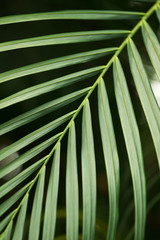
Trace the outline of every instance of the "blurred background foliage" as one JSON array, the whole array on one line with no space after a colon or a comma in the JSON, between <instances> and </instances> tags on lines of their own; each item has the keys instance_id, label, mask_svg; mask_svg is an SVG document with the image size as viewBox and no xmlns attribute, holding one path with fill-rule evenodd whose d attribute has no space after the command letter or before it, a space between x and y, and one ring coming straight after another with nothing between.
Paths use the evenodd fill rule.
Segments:
<instances>
[{"instance_id":1,"label":"blurred background foliage","mask_svg":"<svg viewBox=\"0 0 160 240\"><path fill-rule=\"evenodd\" d=\"M46 1L32 0L23 1L17 0L13 1L9 0L1 1L0 16L51 11L87 9L96 10L114 10L139 11L146 12L149 8L151 3L143 1L125 0L121 1L117 0L83 0L79 1L71 0L44 0ZM136 21L120 21L118 26L115 21L83 21L55 20L53 21L44 21L0 26L0 42L25 38L66 32L90 30L123 29L131 30L134 26ZM132 186L128 160L117 110L113 88L112 70L110 69L106 74L105 79L112 113L120 159L121 181L120 206L120 215L119 226L117 234L117 239L124 239L132 228L134 221L134 214ZM71 54L111 46L119 46L123 39L106 40L99 42L95 42L67 45L38 47L0 53L0 72L2 72L19 67L41 61ZM127 80L142 139L143 151L147 181L148 192L147 201L150 202L159 191L160 182L158 170L157 160L149 130L134 86L128 64L127 53L125 49L120 56L123 65L127 73ZM97 212L96 235L97 239L105 239L106 231L107 227L106 223L108 218L108 196L106 175L101 153L102 146L100 142L96 105L97 105L96 90L91 97L91 104L93 115L93 127L96 134L95 144L96 148L97 166L98 197ZM2 123L17 115L27 111L46 102L72 92L72 91L83 87L92 85L96 78L92 77L84 81L40 96L12 106L1 111L0 123ZM71 67L63 68L63 72L55 70L20 78L0 85L0 99L26 88L64 75L82 69L78 64ZM70 110L76 109L82 99L79 99L68 108L64 107L60 110L56 111L18 129L0 138L0 144L7 145L17 140L28 133ZM61 172L59 198L59 203L57 231L57 236L65 234L65 195L66 137L63 142L63 148L61 166ZM148 214L145 239L150 240L160 240L160 203L158 202L153 206ZM144 48L140 32L138 32L135 37L136 43L141 53L146 67L149 65L149 60ZM98 65L105 65L110 57L108 56L83 65L83 69ZM160 36L158 24L154 15L148 20L158 36ZM152 69L147 68L151 81L154 77ZM34 146L34 143L21 150L20 154ZM76 121L77 126L80 123L81 115L79 115ZM80 163L80 149L78 149L78 159ZM80 145L81 139L77 139L77 146ZM49 153L50 148L40 155ZM80 136L80 128L77 128L78 134ZM53 134L49 133L44 140ZM50 162L47 167L50 169ZM152 177L156 178L155 183ZM38 157L33 160L37 161ZM150 182L152 178L153 182Z\"/></svg>"}]
</instances>

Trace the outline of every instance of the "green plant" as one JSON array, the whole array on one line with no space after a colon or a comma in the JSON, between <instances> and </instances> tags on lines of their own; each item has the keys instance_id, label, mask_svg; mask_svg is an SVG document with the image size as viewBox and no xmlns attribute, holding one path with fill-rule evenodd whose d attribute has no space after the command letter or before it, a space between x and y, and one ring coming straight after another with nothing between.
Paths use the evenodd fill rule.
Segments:
<instances>
[{"instance_id":1,"label":"green plant","mask_svg":"<svg viewBox=\"0 0 160 240\"><path fill-rule=\"evenodd\" d=\"M39 235L44 239L54 239L56 222L58 190L62 187L59 184L61 149L63 139L68 133L67 146L66 187L66 235L68 240L78 239L79 218L82 218L82 240L94 240L95 231L97 191L95 146L94 141L97 136L92 127L92 116L96 115L90 107L90 96L98 89L98 115L102 145L107 176L109 199L109 220L105 232L108 240L115 239L119 212L119 202L120 180L119 157L115 136L116 135L112 121L112 116L104 79L113 65L114 91L129 161L132 179L135 210L134 240L144 239L147 212L146 195L146 178L139 130L126 80L129 75L122 67L120 59L122 53L127 47L128 54L127 59L144 113L146 117L153 140L157 156L158 163L160 166L160 114L159 107L153 93L142 59L133 39L141 29L145 49L148 54L156 76L160 81L160 47L158 39L153 30L147 22L151 15L155 13L160 22L160 1L158 1L145 13L137 12L103 11L66 11L4 17L0 18L0 25L45 20L104 20L125 20L134 22L133 30L103 30L66 33L0 43L0 52L25 48L41 46L98 41L109 39L120 39L120 45L115 47L111 46L106 48L65 56L18 68L0 74L0 84L22 77L51 70L60 69L77 64L87 63L90 61L110 54L106 65L99 66L99 60L96 60L96 66L74 71L74 72L52 80L26 88L5 98L0 101L0 108L2 109L21 102L77 83L92 77L94 83L87 87L85 82L83 88L76 90L62 96L23 113L0 125L0 135L5 134L41 118L64 106L82 97L76 109L66 113L60 112L61 116L40 127L11 144L0 151L0 161L4 161L7 157L40 139L43 139L27 150L20 156L3 167L0 171L1 179L21 165L29 163L22 171L1 186L0 195L3 200L0 209L2 220L0 224L1 239L25 239L25 228L28 229L29 239L39 239ZM81 152L81 157L83 201L83 216L79 217L79 182L77 166L77 147ZM35 187L31 210L31 217L26 214L31 190ZM82 122L82 142L80 147L76 145L76 128L80 138L79 130ZM49 149L47 154L33 163L33 158L46 149ZM160 198L157 191L155 197L151 203L150 207ZM82 110L82 120L78 122L75 128L76 120ZM51 132L52 136L45 139L43 137ZM51 170L47 169L48 163L52 165ZM47 185L45 181L47 174L49 179ZM15 193L10 195L11 189L15 189ZM132 237L132 231L128 238ZM57 128L62 125L62 129ZM61 239L66 239L63 235Z\"/></svg>"}]
</instances>

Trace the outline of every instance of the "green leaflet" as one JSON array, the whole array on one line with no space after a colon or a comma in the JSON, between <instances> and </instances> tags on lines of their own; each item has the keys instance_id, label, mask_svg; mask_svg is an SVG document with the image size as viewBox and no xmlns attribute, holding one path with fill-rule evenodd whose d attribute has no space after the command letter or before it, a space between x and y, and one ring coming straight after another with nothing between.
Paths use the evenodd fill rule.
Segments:
<instances>
[{"instance_id":1,"label":"green leaflet","mask_svg":"<svg viewBox=\"0 0 160 240\"><path fill-rule=\"evenodd\" d=\"M3 219L0 223L0 232L4 229L11 220L11 219L14 214L15 210L13 211ZM0 234L0 238L1 240L1 236Z\"/></svg>"},{"instance_id":2,"label":"green leaflet","mask_svg":"<svg viewBox=\"0 0 160 240\"><path fill-rule=\"evenodd\" d=\"M123 19L130 19L139 18L144 15L144 13L138 12L117 11L103 11L85 10L77 11L73 10L75 11L65 11L53 12L32 14L18 15L6 17L1 17L0 20L0 25L15 23L23 22L36 21L44 20L63 19L67 19L86 20L111 20L116 19L114 20Z\"/></svg>"},{"instance_id":3,"label":"green leaflet","mask_svg":"<svg viewBox=\"0 0 160 240\"><path fill-rule=\"evenodd\" d=\"M137 90L141 103L147 119L154 143L157 155L159 165L160 167L160 147L159 149L160 143L160 121L159 123L160 115L160 111L155 98L151 89L147 74L146 74L141 58L135 45L131 39L130 39L128 43L128 51L130 66L131 70Z\"/></svg>"},{"instance_id":4,"label":"green leaflet","mask_svg":"<svg viewBox=\"0 0 160 240\"><path fill-rule=\"evenodd\" d=\"M89 90L90 89L89 87L84 89L83 89L67 95L58 99L48 102L40 107L38 107L38 111L42 111L46 109L48 110L49 109L55 105L62 106L66 105L63 103L66 102L66 104L70 103L72 101L76 100L81 94L81 96ZM8 97L7 99L3 99L3 102L0 103L0 107L3 108L10 106L16 103L18 103L22 101L26 100L22 92L19 96L11 95L8 100ZM34 114L34 110L30 110L32 111L29 111L30 115L32 114L32 115ZM51 110L47 112L48 114ZM32 97L31 95L30 98Z\"/></svg>"},{"instance_id":5,"label":"green leaflet","mask_svg":"<svg viewBox=\"0 0 160 240\"><path fill-rule=\"evenodd\" d=\"M156 73L159 80L160 82L160 44L155 34L147 22L144 22L142 26L142 30L143 38L147 51Z\"/></svg>"},{"instance_id":6,"label":"green leaflet","mask_svg":"<svg viewBox=\"0 0 160 240\"><path fill-rule=\"evenodd\" d=\"M10 50L15 50L23 48L36 47L41 46L65 44L76 43L85 42L96 41L101 40L118 38L119 37L124 36L130 32L131 31L125 30L101 30L97 31L93 31L77 32L73 32L60 34L56 34L38 37L29 38L25 39L0 43L0 52L2 52Z\"/></svg>"},{"instance_id":7,"label":"green leaflet","mask_svg":"<svg viewBox=\"0 0 160 240\"><path fill-rule=\"evenodd\" d=\"M103 66L98 66L100 67L96 67L81 71L71 74L52 80L48 81L41 84L36 85L32 87L27 88L19 92L13 94L1 100L0 101L0 109L22 101L30 99L34 97L39 96L48 92L56 90L60 88L65 87L76 82L83 80L89 77L93 76L98 73L98 71L102 70L105 67ZM3 126L0 128L1 129Z\"/></svg>"},{"instance_id":8,"label":"green leaflet","mask_svg":"<svg viewBox=\"0 0 160 240\"><path fill-rule=\"evenodd\" d=\"M20 99L23 100L29 99L51 91L55 90L59 88L64 87L84 79L88 77L92 76L98 73L98 71L102 70L104 67L102 66L98 66L100 67L96 67L70 74L60 78L52 80L48 82L31 87L17 93L2 100L0 100L0 105L2 108L5 101L9 101L13 104L13 96L15 99L16 102L18 97L18 103ZM40 108L44 106L45 107L47 105L43 105L40 107L38 107L34 110L29 111L14 118L0 125L0 135L7 133L7 132L17 128L17 127L27 123L31 120L36 118L37 115L33 115L36 113L40 110L43 110ZM41 114L43 115L42 111Z\"/></svg>"},{"instance_id":9,"label":"green leaflet","mask_svg":"<svg viewBox=\"0 0 160 240\"><path fill-rule=\"evenodd\" d=\"M15 202L20 199L23 195L28 189L29 187L32 183L32 181L30 182L24 186L13 195L1 204L0 212L0 216L2 216Z\"/></svg>"},{"instance_id":10,"label":"green leaflet","mask_svg":"<svg viewBox=\"0 0 160 240\"><path fill-rule=\"evenodd\" d=\"M116 231L118 219L118 215L119 193L119 162L116 143L115 138L110 109L109 105L108 98L103 79L101 79L99 84L98 87L98 106L99 118L101 134L102 143L104 156L107 175L108 182L109 196L109 221L107 233L107 239L110 240L116 239L115 238Z\"/></svg>"},{"instance_id":11,"label":"green leaflet","mask_svg":"<svg viewBox=\"0 0 160 240\"><path fill-rule=\"evenodd\" d=\"M60 166L60 143L58 143L57 147L55 152L53 161L50 175L48 188L47 191L47 195L45 207L44 221L43 226L43 232L42 239L45 240L50 240L54 239L55 230L56 222L57 203L58 197L59 182Z\"/></svg>"},{"instance_id":12,"label":"green leaflet","mask_svg":"<svg viewBox=\"0 0 160 240\"><path fill-rule=\"evenodd\" d=\"M157 17L160 23L160 6L158 6L156 10Z\"/></svg>"},{"instance_id":13,"label":"green leaflet","mask_svg":"<svg viewBox=\"0 0 160 240\"><path fill-rule=\"evenodd\" d=\"M66 226L67 234L67 240L78 240L78 236L79 218L79 209L78 190L78 182L77 163L76 144L76 137L75 126L74 122L72 122L69 131L68 141L67 154L67 161L66 180L66 202L67 222Z\"/></svg>"},{"instance_id":14,"label":"green leaflet","mask_svg":"<svg viewBox=\"0 0 160 240\"><path fill-rule=\"evenodd\" d=\"M118 109L125 141L128 155L132 177L134 193L135 209L135 240L144 239L145 228L146 214L146 191L145 176L143 162L142 152L140 139L139 132L134 113L125 77L119 60L116 58L114 62L114 67L113 71L114 77L115 92Z\"/></svg>"},{"instance_id":15,"label":"green leaflet","mask_svg":"<svg viewBox=\"0 0 160 240\"><path fill-rule=\"evenodd\" d=\"M36 188L34 199L33 203L31 216L30 223L29 231L29 235L28 239L31 240L37 240L39 239L40 229L41 213L42 209L43 197L44 190L45 174L46 167L44 166L43 166L40 174L39 177Z\"/></svg>"},{"instance_id":16,"label":"green leaflet","mask_svg":"<svg viewBox=\"0 0 160 240\"><path fill-rule=\"evenodd\" d=\"M96 168L95 161L94 144L92 128L91 115L89 102L90 101L86 100L83 110L82 125L82 148L81 152L82 162L82 177L83 199L83 235L82 239L85 240L93 240L94 238L95 229L96 209Z\"/></svg>"},{"instance_id":17,"label":"green leaflet","mask_svg":"<svg viewBox=\"0 0 160 240\"><path fill-rule=\"evenodd\" d=\"M8 132L35 120L60 108L76 100L81 97L85 94L91 89L89 88L85 88L62 97L48 102L31 110L20 115L8 121L1 125L0 126L0 135L4 134ZM11 98L9 102L11 106L14 103ZM19 102L21 101L21 96L19 101L19 97L16 101Z\"/></svg>"},{"instance_id":18,"label":"green leaflet","mask_svg":"<svg viewBox=\"0 0 160 240\"><path fill-rule=\"evenodd\" d=\"M25 199L21 207L18 217L15 228L12 240L22 240L23 238L23 233L25 221L26 215L27 206L28 202L28 193L25 197Z\"/></svg>"},{"instance_id":19,"label":"green leaflet","mask_svg":"<svg viewBox=\"0 0 160 240\"><path fill-rule=\"evenodd\" d=\"M25 66L8 71L0 74L0 83L15 79L21 77L30 75L51 70L65 67L76 64L84 63L84 62L93 60L106 55L109 54L110 54L117 50L117 48L113 47L109 48L107 48L96 50L80 53L66 56L53 59Z\"/></svg>"},{"instance_id":20,"label":"green leaflet","mask_svg":"<svg viewBox=\"0 0 160 240\"><path fill-rule=\"evenodd\" d=\"M38 129L29 134L12 144L7 147L6 147L0 151L0 161L8 156L14 152L19 150L31 143L35 141L53 130L57 127L62 124L66 121L72 116L75 111L73 111L53 121Z\"/></svg>"},{"instance_id":21,"label":"green leaflet","mask_svg":"<svg viewBox=\"0 0 160 240\"><path fill-rule=\"evenodd\" d=\"M18 167L30 160L52 144L56 141L59 136L60 138L61 133L58 134L50 138L33 148L29 150L13 161L11 162L7 165L4 168L0 169L0 179L4 176L10 172L14 170ZM45 162L45 159L48 157L46 156L43 158L42 158Z\"/></svg>"},{"instance_id":22,"label":"green leaflet","mask_svg":"<svg viewBox=\"0 0 160 240\"><path fill-rule=\"evenodd\" d=\"M2 197L7 194L7 193L13 189L18 185L21 183L27 178L40 167L45 160L47 158L43 158L41 159L24 170L20 172L20 173L10 180L3 184L3 186L1 188L1 197Z\"/></svg>"},{"instance_id":23,"label":"green leaflet","mask_svg":"<svg viewBox=\"0 0 160 240\"><path fill-rule=\"evenodd\" d=\"M11 238L12 229L13 225L13 221L11 221L7 228L3 237L3 240L10 240Z\"/></svg>"}]
</instances>

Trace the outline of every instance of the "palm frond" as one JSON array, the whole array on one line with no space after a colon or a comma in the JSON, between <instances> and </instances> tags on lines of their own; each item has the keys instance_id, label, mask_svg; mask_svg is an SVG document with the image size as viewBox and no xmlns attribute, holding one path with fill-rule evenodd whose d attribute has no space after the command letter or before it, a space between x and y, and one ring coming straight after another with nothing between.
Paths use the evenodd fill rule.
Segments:
<instances>
[{"instance_id":1,"label":"palm frond","mask_svg":"<svg viewBox=\"0 0 160 240\"><path fill-rule=\"evenodd\" d=\"M43 197L44 187L45 175L45 171L46 167L44 165L42 169L41 170L41 174L40 172L39 177L36 188L34 200L32 208L31 218L30 222L29 233L29 239L33 239L37 240L39 239L40 229L41 214L42 210Z\"/></svg>"},{"instance_id":2,"label":"palm frond","mask_svg":"<svg viewBox=\"0 0 160 240\"><path fill-rule=\"evenodd\" d=\"M93 31L77 32L62 34L57 34L39 37L32 38L28 39L14 41L2 43L0 45L0 52L24 48L34 47L51 45L55 45L66 44L75 43L88 42L101 40L118 38L124 36L130 32L131 31L123 30L109 30L103 31L98 30L100 31Z\"/></svg>"},{"instance_id":3,"label":"palm frond","mask_svg":"<svg viewBox=\"0 0 160 240\"><path fill-rule=\"evenodd\" d=\"M53 164L52 162L52 167L50 177L47 191L47 195L46 202L44 219L43 232L43 239L50 239L48 238L54 239L55 230L56 222L56 216L57 202L58 196L59 178L60 159L60 143L58 143L57 146L55 154Z\"/></svg>"},{"instance_id":4,"label":"palm frond","mask_svg":"<svg viewBox=\"0 0 160 240\"><path fill-rule=\"evenodd\" d=\"M4 25L9 24L26 22L35 21L49 20L62 19L84 20L109 20L126 19L130 19L139 18L144 15L144 13L138 12L117 11L101 11L87 10L77 11L73 10L75 11L64 11L54 12L35 14L21 15L17 16L13 16L1 17L0 24L0 25Z\"/></svg>"},{"instance_id":5,"label":"palm frond","mask_svg":"<svg viewBox=\"0 0 160 240\"><path fill-rule=\"evenodd\" d=\"M160 110L152 89L141 54L136 45L135 35L139 34L140 29L142 33L143 46L150 59L150 64L156 77L160 80L160 50L159 39L149 23L149 19L152 14L156 13L158 21L160 20L160 2L159 0L145 13L141 12L109 11L67 11L0 17L0 25L49 20L60 20L107 21L111 20L118 21L125 19L135 25L132 30L122 29L87 31L81 31L56 34L4 42L0 44L0 53L25 48L43 47L54 45L90 43L101 43L103 48L96 47L94 50L84 51L31 64L0 73L0 83L4 85L15 82L20 78L55 70L61 72L60 77L56 75L52 80L32 85L27 87L0 100L0 110L5 111L31 99L52 94L52 99L40 104L22 113L15 115L0 125L0 136L8 134L33 124L33 130L19 138L13 143L0 150L0 162L3 166L0 170L0 178L4 182L0 189L0 196L3 201L0 207L0 215L3 219L0 223L0 239L12 239L16 240L27 239L57 239L56 227L58 226L58 196L61 189L61 177L65 178L66 211L64 215L66 219L66 234L61 233L62 238L69 240L78 240L81 235L83 240L101 239L115 240L118 233L118 225L123 228L134 207L135 214L134 225L128 235L128 240L134 235L135 240L144 239L146 221L148 212L159 199L159 192L153 197L148 205L146 197L149 190L147 177L138 124L127 82L128 78L126 69L122 66L121 57L126 47L128 51L127 62L151 133L156 152L158 163L160 167ZM113 71L114 93L128 158L133 186L133 199L132 195L132 185L126 198L132 197L132 201L124 215L124 221L119 224L119 202L121 181L120 177L121 159L117 143L116 128L109 94L104 81L113 65ZM97 175L99 171L99 160L105 165L107 178L109 205L109 220L104 224L98 220L99 194L97 190ZM23 165L24 169L5 183L4 177ZM66 168L64 176L60 175L61 165L66 158ZM19 151L20 156L6 163L7 159L14 153ZM65 157L61 150L65 145L64 137L68 133L66 152ZM63 88L65 94L55 97L52 93ZM93 107L92 98L97 87L98 92ZM62 70L74 66L74 72L69 73ZM41 126L36 126L35 122L43 119L45 123ZM114 40L112 44L111 39L118 39L119 46L115 46ZM106 57L107 63L101 63ZM110 45L105 46L106 39ZM159 181L157 177L151 182ZM93 66L88 64L94 60ZM100 148L100 155L96 155ZM79 119L82 111L82 120ZM69 94L65 89L69 88ZM81 181L82 183L82 195L81 192ZM82 205L82 216L81 213L81 201ZM82 233L80 232L82 222ZM27 228L29 234L25 233ZM103 145L97 148L98 144Z\"/></svg>"},{"instance_id":6,"label":"palm frond","mask_svg":"<svg viewBox=\"0 0 160 240\"><path fill-rule=\"evenodd\" d=\"M7 147L6 147L0 151L0 161L7 157L8 156L24 147L40 138L57 127L62 124L66 121L73 115L74 111L72 112L67 114L57 119L42 127L29 134L16 142Z\"/></svg>"},{"instance_id":7,"label":"palm frond","mask_svg":"<svg viewBox=\"0 0 160 240\"><path fill-rule=\"evenodd\" d=\"M96 208L96 174L95 159L94 144L93 135L92 124L90 106L89 101L87 100L84 105L83 109L82 128L82 172L83 194L83 240L85 239L89 240L90 239L94 239L95 230Z\"/></svg>"},{"instance_id":8,"label":"palm frond","mask_svg":"<svg viewBox=\"0 0 160 240\"><path fill-rule=\"evenodd\" d=\"M142 61L134 43L131 39L130 41L129 39L128 50L130 65L132 73L135 83L144 111L146 115L153 139L155 146L159 163L160 165L160 155L159 151L160 151L159 147L158 147L160 143L160 127L159 123L160 113L159 108L153 93L151 89L149 81L143 65Z\"/></svg>"},{"instance_id":9,"label":"palm frond","mask_svg":"<svg viewBox=\"0 0 160 240\"><path fill-rule=\"evenodd\" d=\"M28 197L29 197L27 194L24 202L20 210L16 224L13 236L13 240L19 240L23 239L23 233L25 222L27 207L28 201Z\"/></svg>"},{"instance_id":10,"label":"palm frond","mask_svg":"<svg viewBox=\"0 0 160 240\"><path fill-rule=\"evenodd\" d=\"M79 218L79 214L78 209L79 209L78 188L78 181L77 162L76 143L76 138L75 125L73 121L69 130L68 142L67 153L67 161L66 180L66 211L67 209L66 218L67 216L66 234L68 239L78 239Z\"/></svg>"},{"instance_id":11,"label":"palm frond","mask_svg":"<svg viewBox=\"0 0 160 240\"><path fill-rule=\"evenodd\" d=\"M112 53L118 49L116 47L112 47L110 48L106 48L92 51L71 55L64 57L56 58L58 59L49 60L34 64L19 68L5 72L0 74L0 83L1 83L21 77L26 76L37 73L39 73L55 69L57 69L68 66L76 64L78 64L95 59L101 56L101 57Z\"/></svg>"},{"instance_id":12,"label":"palm frond","mask_svg":"<svg viewBox=\"0 0 160 240\"><path fill-rule=\"evenodd\" d=\"M111 114L107 95L104 82L102 78L98 87L98 100L99 118L101 133L102 142L105 161L107 175L109 192L109 202L110 206L109 213L108 236L107 239L114 239L115 237L118 218L119 212L118 214L119 194L119 185L120 179L119 166L119 162L116 143L114 133Z\"/></svg>"},{"instance_id":13,"label":"palm frond","mask_svg":"<svg viewBox=\"0 0 160 240\"><path fill-rule=\"evenodd\" d=\"M128 91L125 77L119 60L117 58L114 63L114 72L115 91L117 103L118 108L126 145L127 150L129 158L133 184L134 191L135 205L135 239L144 239L144 234L146 214L146 195L145 176L144 172L142 152L139 134L138 127L135 119L131 102ZM138 227L141 226L141 229Z\"/></svg>"},{"instance_id":14,"label":"palm frond","mask_svg":"<svg viewBox=\"0 0 160 240\"><path fill-rule=\"evenodd\" d=\"M160 72L159 68L160 54L160 48L158 40L156 36L147 22L144 22L142 26L142 29L143 39L149 55L158 78L160 81Z\"/></svg>"}]
</instances>

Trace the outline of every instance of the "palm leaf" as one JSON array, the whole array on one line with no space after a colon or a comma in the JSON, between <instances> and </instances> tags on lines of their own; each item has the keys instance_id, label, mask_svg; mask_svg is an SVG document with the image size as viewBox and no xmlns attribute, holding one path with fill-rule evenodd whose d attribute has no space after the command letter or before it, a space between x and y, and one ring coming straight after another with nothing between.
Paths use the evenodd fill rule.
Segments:
<instances>
[{"instance_id":1,"label":"palm leaf","mask_svg":"<svg viewBox=\"0 0 160 240\"><path fill-rule=\"evenodd\" d=\"M21 240L23 235L24 225L25 223L26 213L28 201L28 196L27 194L24 204L22 206L20 211L18 217L16 224L15 230L14 231L13 240Z\"/></svg>"},{"instance_id":2,"label":"palm leaf","mask_svg":"<svg viewBox=\"0 0 160 240\"><path fill-rule=\"evenodd\" d=\"M146 178L139 127L127 83L129 81L127 70L123 68L120 60L121 56L123 61L123 50L128 49L128 55L126 62L130 69L136 88L152 137L158 162L160 166L160 126L159 122L160 116L160 110L147 75L141 54L135 44L137 40L133 40L134 35L139 35L139 30L142 29L143 46L150 59L150 64L155 75L160 79L160 47L158 38L149 21L151 14L155 13L160 21L160 1L157 0L146 13L140 12L82 10L78 11L67 11L0 17L0 25L13 24L28 22L50 20L72 20L76 25L76 20L103 22L113 20L118 23L124 19L134 25L132 29L113 29L80 31L48 35L17 40L0 43L0 53L15 50L25 48L45 47L51 45L63 45L68 46L73 44L92 43L96 48L73 53L9 70L0 73L0 82L3 86L17 81L22 83L24 78L29 76L55 70L60 73L60 77L56 75L49 81L32 85L28 84L24 89L8 95L0 100L0 108L7 112L32 99L32 103L38 97L42 99L41 103L24 112L15 114L11 118L0 125L0 135L13 133L33 124L33 129L28 132L11 144L0 150L0 158L1 164L0 177L4 182L0 190L0 195L3 201L0 207L0 214L2 218L0 225L0 239L26 239L26 232L29 227L29 240L36 239L58 239L59 216L57 211L59 207L58 194L61 189L60 163L64 165L64 159L67 159L66 173L66 214L62 215L66 217L66 234L60 232L60 239L78 239L82 236L82 240L103 239L118 239L119 232L118 225L120 188L121 184L120 175L120 168L123 163L118 146L118 139L112 106L112 100L108 87L108 81L105 82L106 77L114 79L114 92L118 109L118 113L124 137L124 142L128 157L133 186L133 195L134 203L127 210L124 219L123 227L134 206L135 215L134 226L129 233L128 239L134 235L135 240L144 239L148 206L149 210L159 199L159 193L157 192L147 207L146 196L149 190L146 186ZM97 177L103 156L106 169L109 201L109 218L105 225L98 220L100 203ZM23 166L23 170L6 182L4 177L18 168ZM20 156L11 161L7 160L18 150ZM46 99L45 104L43 101L48 94L52 96L51 100ZM64 138L69 132L66 149ZM94 93L98 86L97 103ZM113 65L113 75L109 75L109 70ZM104 46L100 49L96 44L100 42ZM36 126L36 122L40 123L44 120L45 124ZM118 45L113 41L116 37ZM83 215L81 217L81 201ZM80 188L82 180L82 195ZM82 120L79 118L82 111ZM71 67L75 70L71 73ZM131 196L131 190L127 196ZM107 216L107 210L103 215ZM80 228L82 222L82 234ZM96 121L99 121L99 127Z\"/></svg>"},{"instance_id":3,"label":"palm leaf","mask_svg":"<svg viewBox=\"0 0 160 240\"><path fill-rule=\"evenodd\" d=\"M62 34L57 34L39 37L32 38L21 40L14 41L2 43L0 45L0 52L18 49L32 47L42 46L53 45L66 44L84 42L98 41L107 39L111 39L121 37L126 34L130 32L131 31L123 30L107 30L105 31L95 31L81 32L77 32Z\"/></svg>"},{"instance_id":4,"label":"palm leaf","mask_svg":"<svg viewBox=\"0 0 160 240\"><path fill-rule=\"evenodd\" d=\"M149 81L139 54L132 40L129 40L128 49L128 51L130 63L132 73L135 83L144 111L146 115L153 139L157 153L158 160L160 165L160 155L159 151L160 151L159 147L158 147L160 143L160 124L158 119L160 118L160 113L159 108L152 91L150 86Z\"/></svg>"},{"instance_id":5,"label":"palm leaf","mask_svg":"<svg viewBox=\"0 0 160 240\"><path fill-rule=\"evenodd\" d=\"M5 166L5 167L1 169L0 174L1 179L3 177L10 172L11 172L15 169L28 161L32 159L37 155L47 148L48 147L54 143L61 134L61 133L57 135L56 135L45 141L33 148L29 150L23 154L19 157L17 158L9 164ZM44 160L48 157L46 155L43 159L42 157L42 161L46 161Z\"/></svg>"},{"instance_id":6,"label":"palm leaf","mask_svg":"<svg viewBox=\"0 0 160 240\"><path fill-rule=\"evenodd\" d=\"M116 230L118 219L118 213L119 191L119 162L116 144L113 127L110 109L107 94L104 83L103 79L102 79L98 87L98 95L99 113L99 117L101 133L105 162L108 181L109 191L109 200L110 208L108 230L108 234L107 239L113 239L115 238Z\"/></svg>"},{"instance_id":7,"label":"palm leaf","mask_svg":"<svg viewBox=\"0 0 160 240\"><path fill-rule=\"evenodd\" d=\"M10 240L11 238L11 234L13 223L12 221L11 221L7 228L5 233L3 237L4 240Z\"/></svg>"},{"instance_id":8,"label":"palm leaf","mask_svg":"<svg viewBox=\"0 0 160 240\"><path fill-rule=\"evenodd\" d=\"M60 144L58 144L57 147L52 165L52 167L49 182L47 193L46 203L45 212L44 222L43 229L43 239L54 239L56 220L56 215L57 203L58 195L59 177L60 158Z\"/></svg>"},{"instance_id":9,"label":"palm leaf","mask_svg":"<svg viewBox=\"0 0 160 240\"><path fill-rule=\"evenodd\" d=\"M35 171L41 166L45 159L46 158L43 158L41 159L34 164L33 164L27 168L19 174L4 184L1 189L1 197L3 197L5 195L18 185L22 182L27 178Z\"/></svg>"},{"instance_id":10,"label":"palm leaf","mask_svg":"<svg viewBox=\"0 0 160 240\"><path fill-rule=\"evenodd\" d=\"M156 36L150 27L147 23L148 22L144 22L142 26L142 31L143 37L145 44L146 47L151 60L156 73L159 80L160 80L160 72L159 68L160 56L160 48L158 40Z\"/></svg>"},{"instance_id":11,"label":"palm leaf","mask_svg":"<svg viewBox=\"0 0 160 240\"><path fill-rule=\"evenodd\" d=\"M1 233L2 231L7 225L11 220L11 219L14 214L15 210L13 211L8 215L6 215L8 216L4 218L2 222L1 220L0 228Z\"/></svg>"},{"instance_id":12,"label":"palm leaf","mask_svg":"<svg viewBox=\"0 0 160 240\"><path fill-rule=\"evenodd\" d=\"M96 212L96 175L95 160L94 145L92 127L91 117L90 106L88 100L85 103L83 110L82 129L82 171L83 193L83 239L89 240L90 239L94 239Z\"/></svg>"},{"instance_id":13,"label":"palm leaf","mask_svg":"<svg viewBox=\"0 0 160 240\"><path fill-rule=\"evenodd\" d=\"M128 91L124 74L119 60L117 58L114 63L114 72L115 92L119 113L123 131L127 150L129 157L131 171L134 191L135 205L135 239L144 239L145 224L146 214L146 194L145 177L143 164L143 160L141 146L139 134L138 127L136 123L132 106ZM138 227L141 226L141 229Z\"/></svg>"},{"instance_id":14,"label":"palm leaf","mask_svg":"<svg viewBox=\"0 0 160 240\"><path fill-rule=\"evenodd\" d=\"M23 187L23 188L18 191L12 196L5 201L1 204L0 215L1 216L15 203L23 196L25 192L27 192L28 189L32 182L29 183L24 186Z\"/></svg>"},{"instance_id":15,"label":"palm leaf","mask_svg":"<svg viewBox=\"0 0 160 240\"><path fill-rule=\"evenodd\" d=\"M67 235L67 239L76 240L78 239L79 216L78 209L79 209L78 204L79 206L78 199L78 183L77 164L76 144L76 137L75 126L74 121L71 125L69 132L68 140L67 155L67 161L66 180L66 204L67 214L66 212L67 218L67 223L66 227Z\"/></svg>"},{"instance_id":16,"label":"palm leaf","mask_svg":"<svg viewBox=\"0 0 160 240\"><path fill-rule=\"evenodd\" d=\"M5 148L0 151L1 157L0 156L0 161L8 156L13 153L19 150L24 147L40 138L46 134L51 131L55 128L63 123L68 120L68 118L75 112L71 112L71 113L65 115L57 119L42 127L31 133L14 143L8 147Z\"/></svg>"},{"instance_id":17,"label":"palm leaf","mask_svg":"<svg viewBox=\"0 0 160 240\"><path fill-rule=\"evenodd\" d=\"M113 52L118 49L116 47L112 47L110 48L106 48L92 51L70 55L65 57L61 57L56 59L43 61L43 62L33 64L23 67L11 70L0 74L0 83L1 83L21 77L26 76L37 73L39 73L55 69L57 69L68 66L81 63L88 61L90 61L99 57L105 56L105 55L113 53Z\"/></svg>"},{"instance_id":18,"label":"palm leaf","mask_svg":"<svg viewBox=\"0 0 160 240\"><path fill-rule=\"evenodd\" d=\"M156 10L157 15L159 22L160 20L160 6L158 6Z\"/></svg>"},{"instance_id":19,"label":"palm leaf","mask_svg":"<svg viewBox=\"0 0 160 240\"><path fill-rule=\"evenodd\" d=\"M40 229L41 213L42 209L43 195L44 190L45 172L45 166L41 169L42 173L40 175L38 180L36 189L35 194L32 210L30 223L29 234L29 239L33 239L37 240L39 239Z\"/></svg>"},{"instance_id":20,"label":"palm leaf","mask_svg":"<svg viewBox=\"0 0 160 240\"><path fill-rule=\"evenodd\" d=\"M144 13L138 12L126 12L120 11L122 12L116 11L92 11L88 10L90 11L68 11L44 13L36 14L24 15L14 16L2 17L0 21L0 25L10 24L24 22L48 20L61 19L65 19L84 20L103 20L124 19L139 18L144 15Z\"/></svg>"}]
</instances>

